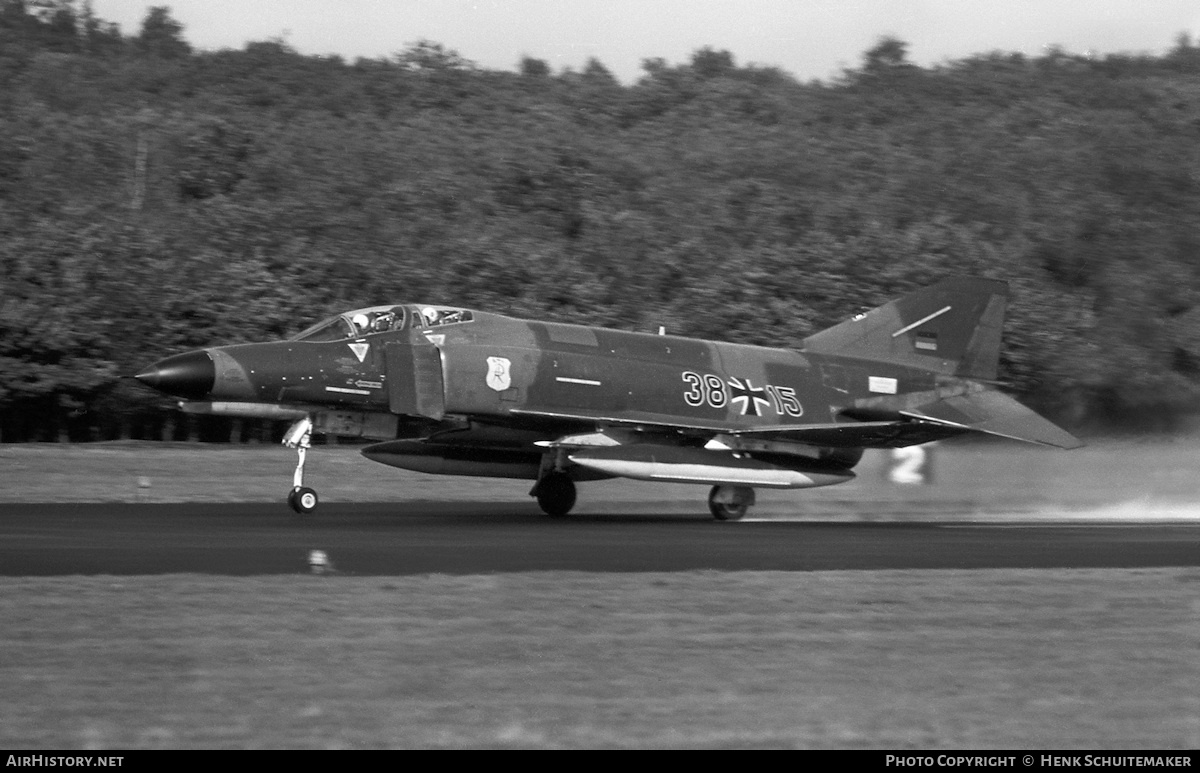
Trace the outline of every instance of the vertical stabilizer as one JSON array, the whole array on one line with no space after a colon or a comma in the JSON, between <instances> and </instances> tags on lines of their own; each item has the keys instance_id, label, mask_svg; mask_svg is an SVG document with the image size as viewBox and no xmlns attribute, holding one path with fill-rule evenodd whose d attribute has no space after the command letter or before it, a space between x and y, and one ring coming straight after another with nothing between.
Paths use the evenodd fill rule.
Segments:
<instances>
[{"instance_id":1,"label":"vertical stabilizer","mask_svg":"<svg viewBox=\"0 0 1200 773\"><path fill-rule=\"evenodd\" d=\"M893 301L805 339L802 350L809 352L892 362L955 376L988 380L996 378L1008 288L1004 281L963 277L948 279Z\"/></svg>"}]
</instances>

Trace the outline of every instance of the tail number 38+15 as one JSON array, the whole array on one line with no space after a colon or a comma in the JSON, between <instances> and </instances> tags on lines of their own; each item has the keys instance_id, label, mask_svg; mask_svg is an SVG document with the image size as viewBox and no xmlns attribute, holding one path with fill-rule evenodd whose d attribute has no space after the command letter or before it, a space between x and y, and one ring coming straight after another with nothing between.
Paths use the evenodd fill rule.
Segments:
<instances>
[{"instance_id":1,"label":"tail number 38+15","mask_svg":"<svg viewBox=\"0 0 1200 773\"><path fill-rule=\"evenodd\" d=\"M723 408L733 399L755 403L759 402L766 403L768 399L777 414L798 417L804 413L793 388L767 384L764 388L754 387L749 380L726 381L713 374L700 374L686 370L681 375L683 380L688 386L684 393L685 402L690 406L697 407L706 404L714 408Z\"/></svg>"}]
</instances>

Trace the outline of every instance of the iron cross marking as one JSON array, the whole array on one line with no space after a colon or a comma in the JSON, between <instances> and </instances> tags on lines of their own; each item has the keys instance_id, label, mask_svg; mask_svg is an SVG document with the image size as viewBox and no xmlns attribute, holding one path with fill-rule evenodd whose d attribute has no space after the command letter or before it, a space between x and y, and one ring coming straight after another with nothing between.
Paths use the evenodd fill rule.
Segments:
<instances>
[{"instance_id":1,"label":"iron cross marking","mask_svg":"<svg viewBox=\"0 0 1200 773\"><path fill-rule=\"evenodd\" d=\"M764 388L754 388L748 379L744 381L737 378L730 378L729 383L731 390L730 403L740 403L741 415L760 416L759 403L764 408L771 404L766 397L766 392Z\"/></svg>"}]
</instances>

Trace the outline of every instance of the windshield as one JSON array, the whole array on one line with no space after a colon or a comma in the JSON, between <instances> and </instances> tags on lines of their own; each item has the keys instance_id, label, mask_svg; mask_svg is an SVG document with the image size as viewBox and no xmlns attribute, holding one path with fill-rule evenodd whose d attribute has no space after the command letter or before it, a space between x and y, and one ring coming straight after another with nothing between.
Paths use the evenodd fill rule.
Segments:
<instances>
[{"instance_id":1,"label":"windshield","mask_svg":"<svg viewBox=\"0 0 1200 773\"><path fill-rule=\"evenodd\" d=\"M352 337L353 330L349 322L342 315L319 322L294 336L290 340L315 342L340 340Z\"/></svg>"},{"instance_id":2,"label":"windshield","mask_svg":"<svg viewBox=\"0 0 1200 773\"><path fill-rule=\"evenodd\" d=\"M400 306L377 306L351 311L322 321L294 336L291 340L299 341L318 342L342 340L403 329L405 322L405 309Z\"/></svg>"}]
</instances>

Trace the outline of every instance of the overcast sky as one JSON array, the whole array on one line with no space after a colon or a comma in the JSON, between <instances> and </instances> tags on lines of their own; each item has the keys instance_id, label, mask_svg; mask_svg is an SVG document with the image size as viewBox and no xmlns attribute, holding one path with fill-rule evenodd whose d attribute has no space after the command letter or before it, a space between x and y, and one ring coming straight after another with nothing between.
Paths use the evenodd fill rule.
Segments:
<instances>
[{"instance_id":1,"label":"overcast sky","mask_svg":"<svg viewBox=\"0 0 1200 773\"><path fill-rule=\"evenodd\" d=\"M1200 38L1200 1L1188 0L160 0L92 0L97 16L119 23L124 34L136 34L149 5L169 5L191 45L203 49L240 48L247 42L280 38L303 54L339 54L346 58L390 56L420 38L441 43L487 69L513 69L524 55L549 61L554 68L578 68L595 56L626 83L638 78L642 59L661 56L671 63L685 62L693 50L706 45L731 51L739 64L775 65L804 80L834 76L844 68L859 66L861 53L884 34L907 40L911 58L922 66L994 49L1037 54L1055 43L1072 53L1161 52L1171 47L1180 31Z\"/></svg>"}]
</instances>

